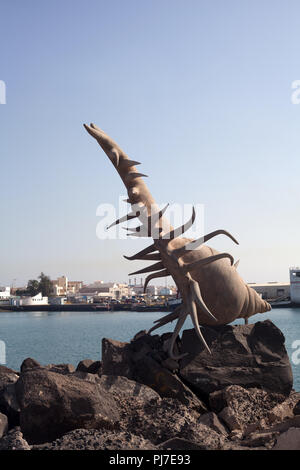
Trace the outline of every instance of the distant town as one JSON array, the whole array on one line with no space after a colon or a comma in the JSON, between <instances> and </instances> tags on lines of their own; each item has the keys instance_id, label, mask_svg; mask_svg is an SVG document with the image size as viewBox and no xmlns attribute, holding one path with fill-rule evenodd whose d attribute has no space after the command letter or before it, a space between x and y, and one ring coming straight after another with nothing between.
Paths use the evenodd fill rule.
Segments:
<instances>
[{"instance_id":1,"label":"distant town","mask_svg":"<svg viewBox=\"0 0 300 470\"><path fill-rule=\"evenodd\" d=\"M105 282L98 280L90 284L86 284L82 281L68 279L66 275L61 276L53 280L42 272L37 279L29 280L27 286L20 287L8 286L0 287L0 308L11 310L26 310L39 307L43 310L55 310L65 305L65 309L81 309L85 307L106 310L122 309L126 310L141 309L164 309L171 310L180 303L176 287L172 285L161 286L157 285L148 285L144 293L143 279L134 278L131 283ZM270 302L273 307L294 304L300 305L300 268L296 267L289 270L290 278L290 283L281 283L276 281L263 284L251 283L247 284L260 294L262 298Z\"/></svg>"},{"instance_id":2,"label":"distant town","mask_svg":"<svg viewBox=\"0 0 300 470\"><path fill-rule=\"evenodd\" d=\"M66 305L79 305L92 304L109 309L115 305L126 304L132 306L140 305L155 306L163 306L177 298L177 289L173 286L148 286L144 294L144 285L142 279L138 280L135 277L132 284L113 282L105 282L98 280L90 284L86 284L82 281L74 280L70 280L64 275L53 280L41 273L38 280L30 280L26 287L16 287L10 286L4 287L0 287L0 306L5 307L9 306L13 307L48 306L55 305L59 306Z\"/></svg>"}]
</instances>

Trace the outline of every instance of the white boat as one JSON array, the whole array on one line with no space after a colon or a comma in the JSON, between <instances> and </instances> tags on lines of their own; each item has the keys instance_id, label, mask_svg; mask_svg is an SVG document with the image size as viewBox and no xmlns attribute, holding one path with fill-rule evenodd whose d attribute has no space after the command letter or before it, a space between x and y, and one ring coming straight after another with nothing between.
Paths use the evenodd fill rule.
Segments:
<instances>
[{"instance_id":1,"label":"white boat","mask_svg":"<svg viewBox=\"0 0 300 470\"><path fill-rule=\"evenodd\" d=\"M41 292L36 295L32 297L28 296L19 298L20 299L15 299L12 301L12 305L17 306L34 306L45 305L49 305L48 301L48 297L43 297Z\"/></svg>"}]
</instances>

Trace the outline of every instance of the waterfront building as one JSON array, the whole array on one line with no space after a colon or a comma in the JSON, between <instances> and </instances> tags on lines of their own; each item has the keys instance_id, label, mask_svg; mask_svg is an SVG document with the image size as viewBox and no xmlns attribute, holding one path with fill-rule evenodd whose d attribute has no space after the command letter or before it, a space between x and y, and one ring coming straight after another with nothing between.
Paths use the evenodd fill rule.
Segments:
<instances>
[{"instance_id":1,"label":"waterfront building","mask_svg":"<svg viewBox=\"0 0 300 470\"><path fill-rule=\"evenodd\" d=\"M92 296L109 297L110 290L114 285L114 283L95 282L95 283L83 287L79 290L79 294L87 296L87 295Z\"/></svg>"},{"instance_id":2,"label":"waterfront building","mask_svg":"<svg viewBox=\"0 0 300 470\"><path fill-rule=\"evenodd\" d=\"M55 296L59 296L66 295L68 288L68 279L66 276L62 276L53 281L52 279L53 292Z\"/></svg>"},{"instance_id":3,"label":"waterfront building","mask_svg":"<svg viewBox=\"0 0 300 470\"><path fill-rule=\"evenodd\" d=\"M282 283L275 281L277 282L259 283L248 283L249 287L253 288L264 300L271 301L282 299L283 300L290 297L290 283Z\"/></svg>"},{"instance_id":4,"label":"waterfront building","mask_svg":"<svg viewBox=\"0 0 300 470\"><path fill-rule=\"evenodd\" d=\"M155 297L158 295L158 289L156 285L148 285L146 289L147 296L148 295Z\"/></svg>"},{"instance_id":5,"label":"waterfront building","mask_svg":"<svg viewBox=\"0 0 300 470\"><path fill-rule=\"evenodd\" d=\"M120 300L123 298L126 298L130 296L131 295L131 291L130 287L127 284L123 283L116 283L118 284L114 284L109 290L109 291L111 294L113 299Z\"/></svg>"},{"instance_id":6,"label":"waterfront building","mask_svg":"<svg viewBox=\"0 0 300 470\"><path fill-rule=\"evenodd\" d=\"M11 291L10 287L1 288L0 289L0 306L9 305L10 303L11 295Z\"/></svg>"},{"instance_id":7,"label":"waterfront building","mask_svg":"<svg viewBox=\"0 0 300 470\"><path fill-rule=\"evenodd\" d=\"M290 268L290 293L291 301L293 304L300 305L300 268L298 267L294 267Z\"/></svg>"},{"instance_id":8,"label":"waterfront building","mask_svg":"<svg viewBox=\"0 0 300 470\"><path fill-rule=\"evenodd\" d=\"M138 295L142 295L144 292L144 285L142 284L138 285L136 284L128 286L130 287L132 291L132 295L134 296ZM148 288L147 286L147 293L149 293Z\"/></svg>"},{"instance_id":9,"label":"waterfront building","mask_svg":"<svg viewBox=\"0 0 300 470\"><path fill-rule=\"evenodd\" d=\"M149 296L155 297L159 295L162 296L176 295L176 288L173 286L160 286L153 284L147 286L146 290L146 294ZM132 291L132 295L140 295L144 294L144 283L140 283L142 284L132 284L128 287L130 287Z\"/></svg>"},{"instance_id":10,"label":"waterfront building","mask_svg":"<svg viewBox=\"0 0 300 470\"><path fill-rule=\"evenodd\" d=\"M67 299L65 298L67 297L60 296L58 297L50 297L49 300L49 304L52 305L64 305Z\"/></svg>"},{"instance_id":11,"label":"waterfront building","mask_svg":"<svg viewBox=\"0 0 300 470\"><path fill-rule=\"evenodd\" d=\"M74 294L78 293L83 286L83 281L68 281L68 285L67 290L69 294L73 293Z\"/></svg>"},{"instance_id":12,"label":"waterfront building","mask_svg":"<svg viewBox=\"0 0 300 470\"><path fill-rule=\"evenodd\" d=\"M83 286L83 281L69 281L67 277L66 276L62 276L53 281L52 279L53 292L55 296L64 296L68 294L74 294L78 293Z\"/></svg>"},{"instance_id":13,"label":"waterfront building","mask_svg":"<svg viewBox=\"0 0 300 470\"><path fill-rule=\"evenodd\" d=\"M159 290L158 294L162 296L166 296L173 295L173 290L168 287L164 287Z\"/></svg>"},{"instance_id":14,"label":"waterfront building","mask_svg":"<svg viewBox=\"0 0 300 470\"><path fill-rule=\"evenodd\" d=\"M11 291L10 287L6 287L4 288L0 288L0 300L9 300L11 296Z\"/></svg>"},{"instance_id":15,"label":"waterfront building","mask_svg":"<svg viewBox=\"0 0 300 470\"><path fill-rule=\"evenodd\" d=\"M80 295L89 295L94 297L109 298L117 300L121 300L122 298L129 297L132 295L131 287L124 283L116 283L110 282L106 283L97 281L93 284L84 287L79 290Z\"/></svg>"}]
</instances>

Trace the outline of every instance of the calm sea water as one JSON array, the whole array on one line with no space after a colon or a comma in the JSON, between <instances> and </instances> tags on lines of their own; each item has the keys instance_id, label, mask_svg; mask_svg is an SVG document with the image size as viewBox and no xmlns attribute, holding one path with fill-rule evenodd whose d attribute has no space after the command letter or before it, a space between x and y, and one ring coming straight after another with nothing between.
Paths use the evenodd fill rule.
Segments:
<instances>
[{"instance_id":1,"label":"calm sea water","mask_svg":"<svg viewBox=\"0 0 300 470\"><path fill-rule=\"evenodd\" d=\"M79 361L86 358L97 360L101 359L101 339L105 337L128 342L138 331L150 328L155 320L166 314L165 312L101 312L97 313L91 312L0 312L0 339L6 343L6 365L18 371L22 362L27 357L33 357L42 364L57 363L70 363L76 366ZM300 308L285 309L276 309L270 312L252 317L253 322L270 318L284 333L286 340L286 347L290 357L299 349L298 357L300 360ZM300 392L300 364L296 365L292 362L294 377L294 388ZM161 333L172 331L173 326L166 325L157 331ZM184 328L192 328L191 320L187 318ZM293 343L299 339L299 345L293 349ZM240 320L235 323L244 323Z\"/></svg>"}]
</instances>

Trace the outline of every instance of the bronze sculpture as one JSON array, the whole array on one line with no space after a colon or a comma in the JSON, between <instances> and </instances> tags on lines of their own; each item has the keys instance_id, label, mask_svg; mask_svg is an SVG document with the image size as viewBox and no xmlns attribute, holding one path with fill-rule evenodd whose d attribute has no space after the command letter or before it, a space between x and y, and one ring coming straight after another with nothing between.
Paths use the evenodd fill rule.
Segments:
<instances>
[{"instance_id":1,"label":"bronze sculpture","mask_svg":"<svg viewBox=\"0 0 300 470\"><path fill-rule=\"evenodd\" d=\"M140 218L142 226L132 229L132 236L152 236L154 243L133 256L125 258L132 260L157 261L154 264L131 274L139 274L154 272L146 278L144 291L151 279L167 276L172 277L181 295L182 303L175 311L156 321L157 324L150 329L149 333L165 324L178 319L169 346L169 356L174 359L180 359L185 355L175 356L173 352L174 344L188 314L191 316L196 333L206 348L210 352L209 348L201 332L199 325L221 325L229 323L238 318L244 318L247 324L249 316L271 310L270 305L242 280L237 271L231 255L227 253L219 253L203 243L222 233L238 243L230 233L224 230L217 230L198 240L191 240L180 236L191 227L195 219L195 213L194 208L191 219L181 227L174 229L163 216L166 207L160 211L142 178L147 175L137 172L136 167L139 163L130 159L111 138L95 125L84 125L86 129L97 141L113 163L128 191L128 201L134 209L128 215L117 220L110 226L135 218Z\"/></svg>"}]
</instances>

